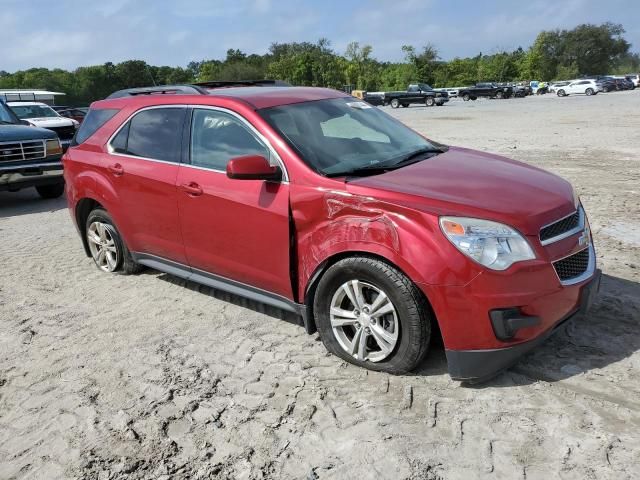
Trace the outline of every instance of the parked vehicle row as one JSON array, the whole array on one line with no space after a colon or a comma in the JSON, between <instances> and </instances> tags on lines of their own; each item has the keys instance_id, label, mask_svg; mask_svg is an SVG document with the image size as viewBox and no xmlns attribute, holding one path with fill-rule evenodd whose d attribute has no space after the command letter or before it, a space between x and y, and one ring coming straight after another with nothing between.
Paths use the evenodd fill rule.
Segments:
<instances>
[{"instance_id":1,"label":"parked vehicle row","mask_svg":"<svg viewBox=\"0 0 640 480\"><path fill-rule=\"evenodd\" d=\"M495 98L499 99L512 97L514 93L513 87L509 86L501 86L495 83L477 83L475 86L463 88L458 91L458 96L462 98L464 101L475 100L480 97L491 98Z\"/></svg>"},{"instance_id":2,"label":"parked vehicle row","mask_svg":"<svg viewBox=\"0 0 640 480\"><path fill-rule=\"evenodd\" d=\"M374 105L389 105L393 108L397 108L401 107L405 108L412 104L420 104L428 106L441 106L450 100L447 91L436 90L426 83L416 83L408 85L407 91L371 92L367 92L362 98Z\"/></svg>"}]
</instances>

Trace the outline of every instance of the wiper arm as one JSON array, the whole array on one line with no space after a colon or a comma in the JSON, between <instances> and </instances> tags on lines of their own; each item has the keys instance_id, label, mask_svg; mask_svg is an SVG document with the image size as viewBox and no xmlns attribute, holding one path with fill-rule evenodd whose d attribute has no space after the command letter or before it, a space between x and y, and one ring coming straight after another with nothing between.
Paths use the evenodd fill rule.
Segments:
<instances>
[{"instance_id":1,"label":"wiper arm","mask_svg":"<svg viewBox=\"0 0 640 480\"><path fill-rule=\"evenodd\" d=\"M13 122L6 121L2 120L0 120L1 125L2 124L15 125Z\"/></svg>"}]
</instances>

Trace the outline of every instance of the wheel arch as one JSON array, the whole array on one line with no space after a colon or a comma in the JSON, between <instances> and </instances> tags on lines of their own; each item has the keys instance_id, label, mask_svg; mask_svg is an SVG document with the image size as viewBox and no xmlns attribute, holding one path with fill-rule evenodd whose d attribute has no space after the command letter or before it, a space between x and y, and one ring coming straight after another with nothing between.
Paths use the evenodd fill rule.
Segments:
<instances>
[{"instance_id":1,"label":"wheel arch","mask_svg":"<svg viewBox=\"0 0 640 480\"><path fill-rule=\"evenodd\" d=\"M74 218L80 234L85 253L89 258L91 255L87 239L85 233L85 225L90 212L97 208L104 208L104 206L96 200L90 197L86 197L79 200L76 205L74 213Z\"/></svg>"}]
</instances>

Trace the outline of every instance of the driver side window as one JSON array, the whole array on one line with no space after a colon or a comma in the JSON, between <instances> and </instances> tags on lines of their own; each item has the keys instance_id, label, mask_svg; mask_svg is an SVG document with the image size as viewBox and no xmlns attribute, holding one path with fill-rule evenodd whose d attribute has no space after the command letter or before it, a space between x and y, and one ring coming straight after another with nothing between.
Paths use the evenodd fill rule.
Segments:
<instances>
[{"instance_id":1,"label":"driver side window","mask_svg":"<svg viewBox=\"0 0 640 480\"><path fill-rule=\"evenodd\" d=\"M260 155L270 160L269 150L242 122L232 115L218 110L202 109L195 109L193 113L190 148L190 161L191 165L217 170L224 171L229 160L236 157L250 155Z\"/></svg>"}]
</instances>

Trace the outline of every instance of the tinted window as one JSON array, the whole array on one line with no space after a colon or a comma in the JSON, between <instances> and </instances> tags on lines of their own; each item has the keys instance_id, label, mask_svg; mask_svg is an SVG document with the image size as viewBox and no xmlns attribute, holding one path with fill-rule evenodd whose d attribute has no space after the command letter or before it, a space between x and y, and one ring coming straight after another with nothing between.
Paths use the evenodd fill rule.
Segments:
<instances>
[{"instance_id":1,"label":"tinted window","mask_svg":"<svg viewBox=\"0 0 640 480\"><path fill-rule=\"evenodd\" d=\"M111 145L117 153L126 153L127 149L127 143L129 130L130 122L126 122L128 123L123 127L122 127L118 133L111 142Z\"/></svg>"},{"instance_id":2,"label":"tinted window","mask_svg":"<svg viewBox=\"0 0 640 480\"><path fill-rule=\"evenodd\" d=\"M0 122L7 123L18 123L18 119L15 116L3 102L0 102Z\"/></svg>"},{"instance_id":3,"label":"tinted window","mask_svg":"<svg viewBox=\"0 0 640 480\"><path fill-rule=\"evenodd\" d=\"M74 140L74 144L80 144L87 140L91 136L102 126L116 114L119 111L115 109L101 109L95 110L91 109L85 118L77 132Z\"/></svg>"},{"instance_id":4,"label":"tinted window","mask_svg":"<svg viewBox=\"0 0 640 480\"><path fill-rule=\"evenodd\" d=\"M259 155L269 158L269 151L244 124L235 117L229 114L214 110L196 109L193 114L192 125L191 152L191 165L220 170L225 170L229 160L235 157L247 155Z\"/></svg>"},{"instance_id":5,"label":"tinted window","mask_svg":"<svg viewBox=\"0 0 640 480\"><path fill-rule=\"evenodd\" d=\"M143 111L137 114L129 121L128 130L128 137L126 143L126 153L130 155L178 163L180 159L181 140L182 130L186 110L182 108L157 108ZM121 148L123 139L116 137ZM114 149L118 147L112 143Z\"/></svg>"}]
</instances>

